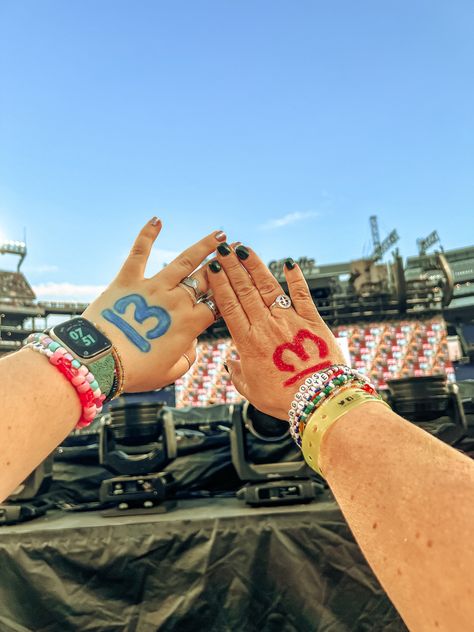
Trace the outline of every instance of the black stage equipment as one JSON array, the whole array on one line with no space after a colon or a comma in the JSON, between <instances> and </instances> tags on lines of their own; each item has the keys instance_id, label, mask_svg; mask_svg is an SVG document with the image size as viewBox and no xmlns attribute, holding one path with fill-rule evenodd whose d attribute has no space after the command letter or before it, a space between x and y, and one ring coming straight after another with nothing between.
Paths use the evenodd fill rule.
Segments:
<instances>
[{"instance_id":1,"label":"black stage equipment","mask_svg":"<svg viewBox=\"0 0 474 632\"><path fill-rule=\"evenodd\" d=\"M45 514L55 504L38 498L30 501L26 501L20 504L10 504L7 502L0 505L0 525L9 525L29 521Z\"/></svg>"},{"instance_id":2,"label":"black stage equipment","mask_svg":"<svg viewBox=\"0 0 474 632\"><path fill-rule=\"evenodd\" d=\"M149 403L138 403L128 404L123 396L123 401L110 408L109 416L104 420L100 429L99 460L102 465L114 473L125 475L143 475L163 469L166 465L176 457L176 440L172 416L169 410Z\"/></svg>"},{"instance_id":3,"label":"black stage equipment","mask_svg":"<svg viewBox=\"0 0 474 632\"><path fill-rule=\"evenodd\" d=\"M100 490L100 499L102 503L114 506L102 512L108 516L118 515L126 511L130 513L163 513L177 504L170 499L170 494L173 487L173 478L171 474L162 472L145 476L129 476L117 477L103 481Z\"/></svg>"},{"instance_id":4,"label":"black stage equipment","mask_svg":"<svg viewBox=\"0 0 474 632\"><path fill-rule=\"evenodd\" d=\"M389 401L394 411L410 421L421 425L436 422L439 427L433 433L441 439L452 445L463 439L467 432L467 422L458 385L447 381L446 375L441 374L429 376L412 377L390 380L387 383L389 390Z\"/></svg>"},{"instance_id":5,"label":"black stage equipment","mask_svg":"<svg viewBox=\"0 0 474 632\"><path fill-rule=\"evenodd\" d=\"M162 406L152 402L127 401L127 396L123 396L112 403L100 429L99 448L99 463L110 471L120 476L102 481L99 494L101 502L114 505L114 509L105 511L108 516L118 512L141 513L149 511L165 511L172 507L169 501L173 488L173 477L161 471L176 457L177 453L175 432L171 412Z\"/></svg>"},{"instance_id":6,"label":"black stage equipment","mask_svg":"<svg viewBox=\"0 0 474 632\"><path fill-rule=\"evenodd\" d=\"M51 454L16 488L3 504L0 504L0 524L13 524L30 520L44 514L54 504L37 497L47 492L50 488L53 475L53 454Z\"/></svg>"},{"instance_id":7,"label":"black stage equipment","mask_svg":"<svg viewBox=\"0 0 474 632\"><path fill-rule=\"evenodd\" d=\"M296 460L275 462L253 463L250 457L247 433L250 433L261 441L272 442L280 441L291 444L292 440L289 434L287 423L259 411L248 402L241 405L235 405L232 416L231 447L232 462L241 480L246 483L237 493L237 497L254 506L275 505L310 502L323 490L323 486L312 479L312 472L301 457Z\"/></svg>"}]
</instances>

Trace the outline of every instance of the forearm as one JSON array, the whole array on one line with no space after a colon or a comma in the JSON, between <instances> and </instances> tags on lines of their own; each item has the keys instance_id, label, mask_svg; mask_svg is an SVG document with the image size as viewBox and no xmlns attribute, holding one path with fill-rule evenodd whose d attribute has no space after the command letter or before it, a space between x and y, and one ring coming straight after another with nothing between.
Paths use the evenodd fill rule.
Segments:
<instances>
[{"instance_id":1,"label":"forearm","mask_svg":"<svg viewBox=\"0 0 474 632\"><path fill-rule=\"evenodd\" d=\"M320 462L329 484L362 550L381 583L411 630L470 630L474 616L474 549L472 531L474 523L474 463L468 458L376 403L365 403L338 420L327 432L322 441Z\"/></svg>"},{"instance_id":2,"label":"forearm","mask_svg":"<svg viewBox=\"0 0 474 632\"><path fill-rule=\"evenodd\" d=\"M79 399L72 385L40 354L27 349L0 359L0 399L2 403L2 414L0 418L0 502L4 500L53 449L69 434L80 417L81 409Z\"/></svg>"}]
</instances>

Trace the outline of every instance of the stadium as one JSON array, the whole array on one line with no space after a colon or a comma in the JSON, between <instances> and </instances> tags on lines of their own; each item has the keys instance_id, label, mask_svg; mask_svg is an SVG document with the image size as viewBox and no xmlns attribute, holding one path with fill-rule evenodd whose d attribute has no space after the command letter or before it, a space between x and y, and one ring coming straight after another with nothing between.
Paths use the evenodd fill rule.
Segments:
<instances>
[{"instance_id":1,"label":"stadium","mask_svg":"<svg viewBox=\"0 0 474 632\"><path fill-rule=\"evenodd\" d=\"M443 374L451 381L474 378L474 245L443 252L436 230L417 242L419 253L404 260L394 246L399 238L395 230L381 241L376 216L370 218L372 232L373 252L369 258L318 266L313 258L304 256L298 262L306 277L315 305L338 339L343 350L353 366L369 376L379 389L385 389L389 379ZM33 289L20 268L28 252L24 242L6 242L0 246L0 254L18 256L17 271L0 270L0 351L2 355L19 349L24 339L33 331L40 331L47 327L53 317L80 315L88 305L81 303L37 301ZM200 336L197 360L190 371L174 385L176 407L200 407L217 404L231 404L241 400L224 369L225 362L236 355L224 322L219 320ZM282 261L271 261L268 266L283 286ZM391 259L386 262L381 261L391 250Z\"/></svg>"},{"instance_id":2,"label":"stadium","mask_svg":"<svg viewBox=\"0 0 474 632\"><path fill-rule=\"evenodd\" d=\"M286 424L255 409L235 391L223 364L236 353L223 320L218 320L199 337L197 362L173 386L146 393L126 393L114 400L89 427L71 432L0 506L2 568L9 569L0 580L4 600L0 629L51 630L82 629L156 631L316 630L324 619L333 630L388 630L406 632L404 624L362 554L326 482L304 462ZM348 363L370 377L394 410L414 424L468 456L474 456L474 246L443 251L435 231L418 243L418 253L404 260L396 249L396 231L379 240L376 217L372 217L373 249L371 257L319 266L309 255L299 260L316 306L336 336ZM0 246L1 254L16 258L16 269L0 271L0 354L17 351L27 335L83 312L87 304L39 301L21 268L28 251L24 242L6 242ZM37 595L38 583L24 578L39 577L48 572L40 603ZM272 261L269 268L284 287L281 261ZM300 569L309 569L311 582L300 582ZM72 609L69 594L77 595Z\"/></svg>"}]
</instances>

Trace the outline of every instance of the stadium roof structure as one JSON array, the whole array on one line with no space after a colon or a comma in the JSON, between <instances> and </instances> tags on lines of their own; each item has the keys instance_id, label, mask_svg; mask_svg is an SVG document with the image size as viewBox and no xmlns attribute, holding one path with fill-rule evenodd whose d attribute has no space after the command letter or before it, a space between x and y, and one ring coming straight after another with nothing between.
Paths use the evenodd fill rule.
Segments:
<instances>
[{"instance_id":1,"label":"stadium roof structure","mask_svg":"<svg viewBox=\"0 0 474 632\"><path fill-rule=\"evenodd\" d=\"M382 263L371 257L363 259L324 265L318 265L313 258L303 257L297 261L305 276L314 302L320 313L328 324L334 326L348 323L403 318L424 318L440 314L449 322L474 322L474 246L459 249L411 257L404 263L398 252L394 251L392 261ZM287 289L283 272L284 260L270 262L269 268L285 290ZM219 337L228 335L225 325L221 320L207 330L203 337Z\"/></svg>"},{"instance_id":2,"label":"stadium roof structure","mask_svg":"<svg viewBox=\"0 0 474 632\"><path fill-rule=\"evenodd\" d=\"M474 322L474 246L411 257L404 263L398 252L394 250L392 261L384 262L374 257L322 265L317 264L314 258L302 257L297 262L306 278L314 302L326 322L332 326L350 323L402 318L422 318L442 314L449 323ZM35 327L35 318L46 318L51 315L70 316L81 314L87 307L87 303L50 301L37 301L33 289L19 269L26 255L26 246L24 242L6 242L0 245L0 254L12 254L21 258L16 272L0 270L0 353L6 339L17 343ZM215 338L229 335L224 322L220 320L203 333L202 338ZM283 273L284 260L270 262L269 268L287 291ZM25 323L29 318L29 325L25 329Z\"/></svg>"}]
</instances>

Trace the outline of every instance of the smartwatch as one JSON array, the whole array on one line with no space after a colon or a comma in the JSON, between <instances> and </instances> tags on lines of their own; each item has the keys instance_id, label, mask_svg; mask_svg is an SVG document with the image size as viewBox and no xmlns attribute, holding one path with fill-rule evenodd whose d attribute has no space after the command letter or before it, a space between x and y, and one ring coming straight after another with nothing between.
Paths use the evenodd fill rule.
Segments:
<instances>
[{"instance_id":1,"label":"smartwatch","mask_svg":"<svg viewBox=\"0 0 474 632\"><path fill-rule=\"evenodd\" d=\"M86 365L97 381L102 393L108 396L113 386L115 374L115 362L113 354L113 346L110 340L88 320L82 317L78 317L54 326L46 332L52 340L56 341L64 347L83 364Z\"/></svg>"}]
</instances>

